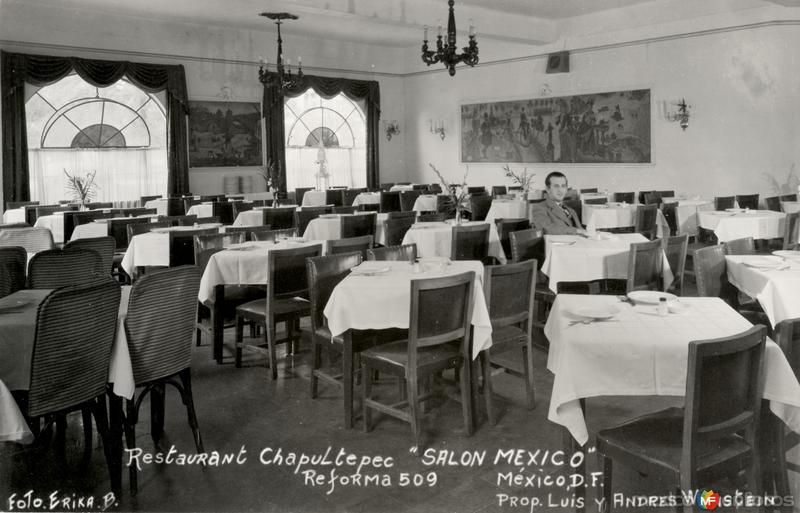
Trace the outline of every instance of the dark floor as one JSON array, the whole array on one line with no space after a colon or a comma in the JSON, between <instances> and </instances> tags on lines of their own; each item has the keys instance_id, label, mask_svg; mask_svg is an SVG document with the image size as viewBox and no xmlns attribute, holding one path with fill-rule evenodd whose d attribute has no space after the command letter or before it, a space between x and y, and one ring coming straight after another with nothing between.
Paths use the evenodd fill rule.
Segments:
<instances>
[{"instance_id":1,"label":"dark floor","mask_svg":"<svg viewBox=\"0 0 800 513\"><path fill-rule=\"evenodd\" d=\"M488 425L480 398L479 424L473 437L465 437L459 403L444 399L427 414L424 425L427 448L460 458L464 455L485 455L483 462L472 465L426 465L427 460L412 452L413 442L410 425L380 415L373 431L364 434L360 420L353 431L343 428L341 392L323 384L321 398L310 400L308 341L304 341L299 354L280 359L279 380L271 381L263 358L255 352L247 355L246 366L236 370L229 346L222 366L212 362L207 339L203 346L195 349L193 364L194 399L207 453L234 454L247 461L212 467L179 464L145 465L139 476L139 494L134 498L127 493L128 477L123 473L124 496L113 499L112 509L124 511L424 512L569 511L575 507L573 491L549 480L574 474L567 463L559 465L563 431L546 419L553 376L545 369L546 353L536 353L537 404L534 410L525 409L522 381L507 374L494 375L498 425ZM30 448L8 443L0 445L0 510L101 510L110 487L100 442L97 438L89 467L81 467L81 420L79 415L71 417L67 441L67 467L59 464L53 448ZM590 398L587 415L592 432L641 414L679 403L679 398L648 397ZM391 458L391 468L362 466L360 485L351 479L358 465L270 464L260 461L260 453L273 457L278 449L286 456L321 458L330 447L330 460L342 450L360 460L366 457L379 464ZM173 444L179 453L196 453L184 410L174 390L168 390L165 450ZM673 487L662 475L645 477L616 466L614 491L630 496L666 496ZM154 453L146 404L137 428L137 445L146 453ZM598 512L599 482L587 492L587 512ZM397 392L397 385L388 381L378 389L387 396ZM590 473L597 471L596 455L590 452L587 459ZM614 511L665 511L661 508L614 508ZM94 497L94 508L77 503L79 497ZM521 451L522 461L507 461L510 451ZM68 503L51 507L51 494ZM527 454L538 451L536 461L530 464ZM330 484L331 473L346 480ZM377 476L377 481L363 482L366 476ZM43 502L38 509L32 501L38 498ZM524 481L533 475L535 483Z\"/></svg>"}]
</instances>

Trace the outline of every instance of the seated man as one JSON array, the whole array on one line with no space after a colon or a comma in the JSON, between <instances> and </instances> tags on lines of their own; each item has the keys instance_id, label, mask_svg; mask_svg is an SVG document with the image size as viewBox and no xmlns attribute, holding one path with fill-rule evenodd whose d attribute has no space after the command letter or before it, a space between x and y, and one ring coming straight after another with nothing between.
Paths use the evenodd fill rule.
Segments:
<instances>
[{"instance_id":1,"label":"seated man","mask_svg":"<svg viewBox=\"0 0 800 513\"><path fill-rule=\"evenodd\" d=\"M586 231L582 227L577 214L573 209L561 204L568 191L567 177L561 172L556 171L548 174L545 180L547 199L532 206L531 215L531 222L537 229L542 229L544 234L571 234L586 235Z\"/></svg>"}]
</instances>

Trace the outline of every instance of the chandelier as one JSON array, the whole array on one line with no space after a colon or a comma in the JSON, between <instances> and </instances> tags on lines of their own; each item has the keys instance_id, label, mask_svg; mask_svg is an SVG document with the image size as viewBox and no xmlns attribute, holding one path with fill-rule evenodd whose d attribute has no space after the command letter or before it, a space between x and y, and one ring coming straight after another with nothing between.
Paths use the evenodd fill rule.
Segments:
<instances>
[{"instance_id":1,"label":"chandelier","mask_svg":"<svg viewBox=\"0 0 800 513\"><path fill-rule=\"evenodd\" d=\"M454 76L456 72L455 67L460 61L470 66L473 66L479 62L478 52L478 46L475 37L475 29L470 20L469 35L469 42L467 47L462 48L462 53L458 55L456 44L456 29L454 13L454 0L448 0L449 8L449 14L447 30L447 42L443 45L442 34L442 28L441 23L438 27L438 32L435 52L428 49L428 27L424 27L424 39L422 47L422 60L429 66L432 64L440 62L445 65L448 69L450 76Z\"/></svg>"},{"instance_id":2,"label":"chandelier","mask_svg":"<svg viewBox=\"0 0 800 513\"><path fill-rule=\"evenodd\" d=\"M278 86L279 91L295 88L299 86L303 78L302 65L302 59L298 56L298 69L296 75L292 75L290 67L291 61L287 59L285 67L283 60L281 32L280 27L284 20L296 20L299 16L284 12L277 13L267 12L259 14L274 21L277 26L278 33L277 46L277 58L276 73L270 73L267 68L267 61L263 58L260 60L259 79L262 84L269 86Z\"/></svg>"}]
</instances>

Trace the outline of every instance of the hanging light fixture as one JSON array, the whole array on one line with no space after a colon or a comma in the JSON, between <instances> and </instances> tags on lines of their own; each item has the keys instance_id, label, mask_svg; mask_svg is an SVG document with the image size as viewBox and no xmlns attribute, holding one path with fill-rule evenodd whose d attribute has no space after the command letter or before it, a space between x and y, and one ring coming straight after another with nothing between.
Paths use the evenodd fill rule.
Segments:
<instances>
[{"instance_id":1,"label":"hanging light fixture","mask_svg":"<svg viewBox=\"0 0 800 513\"><path fill-rule=\"evenodd\" d=\"M292 75L291 71L290 60L286 59L286 65L284 66L281 34L280 27L284 20L296 20L299 16L284 12L277 13L267 12L259 14L274 21L277 26L278 33L277 46L277 64L275 73L270 73L267 68L267 62L264 58L260 59L259 78L260 82L268 86L272 86L277 85L281 92L287 89L298 87L303 78L302 65L302 58L298 56L298 69L296 75Z\"/></svg>"},{"instance_id":2,"label":"hanging light fixture","mask_svg":"<svg viewBox=\"0 0 800 513\"><path fill-rule=\"evenodd\" d=\"M478 47L475 34L475 28L471 19L469 29L469 42L467 47L462 48L462 53L458 55L456 44L456 29L454 13L454 0L448 0L449 8L449 14L447 30L447 43L443 44L442 28L441 24L439 24L435 51L428 49L428 27L424 27L424 38L422 48L422 60L429 66L432 64L439 62L443 63L448 69L450 76L454 76L456 72L455 67L460 61L470 66L473 66L479 62L478 52Z\"/></svg>"}]
</instances>

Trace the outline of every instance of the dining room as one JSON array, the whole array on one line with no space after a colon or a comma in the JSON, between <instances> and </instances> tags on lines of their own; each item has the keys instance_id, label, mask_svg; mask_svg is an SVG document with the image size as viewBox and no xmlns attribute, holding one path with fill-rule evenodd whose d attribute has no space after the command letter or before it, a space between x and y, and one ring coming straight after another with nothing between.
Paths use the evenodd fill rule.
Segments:
<instances>
[{"instance_id":1,"label":"dining room","mask_svg":"<svg viewBox=\"0 0 800 513\"><path fill-rule=\"evenodd\" d=\"M0 511L660 511L667 508L800 512L800 346L800 200L795 43L800 43L800 2L780 0L692 3L677 0L511 1L463 0L205 2L3 0L0 4L0 78L2 149L0 248Z\"/></svg>"}]
</instances>

